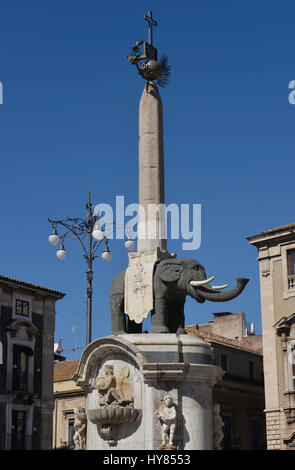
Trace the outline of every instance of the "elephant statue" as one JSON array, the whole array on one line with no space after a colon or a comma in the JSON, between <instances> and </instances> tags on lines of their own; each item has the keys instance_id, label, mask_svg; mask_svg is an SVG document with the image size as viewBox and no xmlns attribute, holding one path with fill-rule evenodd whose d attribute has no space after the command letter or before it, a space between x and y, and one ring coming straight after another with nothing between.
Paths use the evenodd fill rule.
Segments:
<instances>
[{"instance_id":1,"label":"elephant statue","mask_svg":"<svg viewBox=\"0 0 295 470\"><path fill-rule=\"evenodd\" d=\"M206 300L217 302L223 302L231 300L240 295L249 280L245 278L237 278L236 286L232 290L222 291L228 285L217 286L209 285L214 277L207 278L204 267L198 261L191 259L178 259L173 258L161 260L155 264L153 279L154 309L151 313L151 333L170 333L185 334L184 325L185 327L184 307L186 296L189 295L198 302L202 303ZM124 311L125 270L116 276L111 285L110 292L110 304L112 327L112 334L129 333L141 333L142 329L142 323L138 324L130 320Z\"/></svg>"}]
</instances>

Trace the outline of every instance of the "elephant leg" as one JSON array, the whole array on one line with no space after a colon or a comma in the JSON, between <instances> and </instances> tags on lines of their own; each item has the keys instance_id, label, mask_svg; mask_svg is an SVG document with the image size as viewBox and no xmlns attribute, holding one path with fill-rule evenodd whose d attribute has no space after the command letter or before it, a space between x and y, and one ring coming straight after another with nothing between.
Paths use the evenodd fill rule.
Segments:
<instances>
[{"instance_id":1,"label":"elephant leg","mask_svg":"<svg viewBox=\"0 0 295 470\"><path fill-rule=\"evenodd\" d=\"M134 321L130 320L128 316L128 325L127 329L128 333L142 333L142 323L139 324Z\"/></svg>"},{"instance_id":2,"label":"elephant leg","mask_svg":"<svg viewBox=\"0 0 295 470\"><path fill-rule=\"evenodd\" d=\"M112 334L126 333L126 320L124 312L124 298L122 294L117 294L115 295L111 295L110 298L111 324L112 322Z\"/></svg>"},{"instance_id":3,"label":"elephant leg","mask_svg":"<svg viewBox=\"0 0 295 470\"><path fill-rule=\"evenodd\" d=\"M184 312L184 303L180 303L182 304L170 304L168 309L169 313L168 312L169 329L171 333L182 334L186 334L186 332L184 328L185 319Z\"/></svg>"},{"instance_id":4,"label":"elephant leg","mask_svg":"<svg viewBox=\"0 0 295 470\"><path fill-rule=\"evenodd\" d=\"M168 320L168 308L166 299L161 297L162 298L155 298L155 307L153 311L151 313L151 328L150 332L153 333L169 333Z\"/></svg>"}]
</instances>

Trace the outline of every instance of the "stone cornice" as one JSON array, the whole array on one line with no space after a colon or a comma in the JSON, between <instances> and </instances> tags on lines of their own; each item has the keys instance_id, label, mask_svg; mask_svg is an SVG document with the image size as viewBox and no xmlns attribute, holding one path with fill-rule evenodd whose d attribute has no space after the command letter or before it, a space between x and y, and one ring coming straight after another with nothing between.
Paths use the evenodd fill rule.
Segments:
<instances>
[{"instance_id":1,"label":"stone cornice","mask_svg":"<svg viewBox=\"0 0 295 470\"><path fill-rule=\"evenodd\" d=\"M223 378L224 372L220 367L212 365L200 364L178 363L146 363L142 365L143 373L143 377L145 382L161 379L161 381L179 381L188 380L208 383L212 386Z\"/></svg>"},{"instance_id":2,"label":"stone cornice","mask_svg":"<svg viewBox=\"0 0 295 470\"><path fill-rule=\"evenodd\" d=\"M277 245L281 241L285 241L286 238L295 240L295 223L269 230L263 231L259 234L247 237L246 238L250 243L258 248L262 245L264 245L270 242L275 242Z\"/></svg>"},{"instance_id":3,"label":"stone cornice","mask_svg":"<svg viewBox=\"0 0 295 470\"><path fill-rule=\"evenodd\" d=\"M295 313L293 313L288 316L284 316L273 325L276 331L278 336L282 336L283 334L289 335L292 324L295 323Z\"/></svg>"}]
</instances>

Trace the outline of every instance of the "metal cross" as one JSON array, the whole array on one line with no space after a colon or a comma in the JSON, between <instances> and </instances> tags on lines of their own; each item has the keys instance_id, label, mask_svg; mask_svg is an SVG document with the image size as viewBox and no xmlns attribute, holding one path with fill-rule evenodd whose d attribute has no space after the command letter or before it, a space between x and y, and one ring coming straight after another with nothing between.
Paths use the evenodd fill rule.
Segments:
<instances>
[{"instance_id":1,"label":"metal cross","mask_svg":"<svg viewBox=\"0 0 295 470\"><path fill-rule=\"evenodd\" d=\"M149 28L148 31L149 35L148 36L148 41L151 46L153 43L153 33L152 28L153 26L157 26L157 21L155 21L152 17L152 12L150 11L148 11L148 15L145 14L144 17L145 20L148 21Z\"/></svg>"}]
</instances>

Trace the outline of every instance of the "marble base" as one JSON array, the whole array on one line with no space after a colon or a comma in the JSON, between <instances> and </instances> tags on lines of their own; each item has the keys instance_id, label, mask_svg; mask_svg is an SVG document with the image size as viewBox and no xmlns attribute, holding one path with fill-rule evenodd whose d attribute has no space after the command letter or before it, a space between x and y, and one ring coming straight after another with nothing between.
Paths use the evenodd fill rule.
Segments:
<instances>
[{"instance_id":1,"label":"marble base","mask_svg":"<svg viewBox=\"0 0 295 470\"><path fill-rule=\"evenodd\" d=\"M172 448L190 450L202 450L213 449L213 421L212 388L217 381L222 380L223 370L212 364L212 351L210 346L197 336L168 334L121 334L97 339L87 346L82 355L76 376L76 383L84 389L86 394L87 435L86 444L88 450L157 450L163 448L163 432L165 425L158 416L163 406L163 399L167 394L171 395L176 417ZM101 384L105 384L104 374L108 368L113 376L113 389L106 392ZM166 426L169 438L171 419Z\"/></svg>"}]
</instances>

